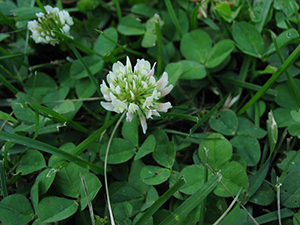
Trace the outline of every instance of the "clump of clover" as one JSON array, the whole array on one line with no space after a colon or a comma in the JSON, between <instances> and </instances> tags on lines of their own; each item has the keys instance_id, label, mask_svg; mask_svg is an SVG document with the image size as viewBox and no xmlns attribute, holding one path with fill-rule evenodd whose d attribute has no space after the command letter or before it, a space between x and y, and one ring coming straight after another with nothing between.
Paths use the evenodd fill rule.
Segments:
<instances>
[{"instance_id":1,"label":"clump of clover","mask_svg":"<svg viewBox=\"0 0 300 225\"><path fill-rule=\"evenodd\" d=\"M142 127L144 133L146 133L147 127L146 119L152 118L152 116L160 116L159 112L166 112L172 107L170 102L162 103L158 101L172 91L173 85L167 86L168 82L168 75L165 71L157 82L154 76L153 77L155 64L153 65L152 70L150 63L143 59L138 59L133 71L129 57L127 57L126 65L124 65L120 62L114 63L112 67L112 71L109 72L106 78L108 84L103 80L100 88L106 102L101 101L101 105L107 110L116 112L117 113L122 113L126 110L126 120L131 121L135 113L137 113L140 119Z\"/></svg>"},{"instance_id":2,"label":"clump of clover","mask_svg":"<svg viewBox=\"0 0 300 225\"><path fill-rule=\"evenodd\" d=\"M41 12L36 14L38 20L29 21L27 27L32 32L31 36L36 43L50 44L54 46L60 42L59 38L57 36L53 31L59 31L64 34L72 38L69 33L70 28L73 24L73 20L67 11L63 10L60 11L57 7L52 7L48 5L44 7L47 13L46 14Z\"/></svg>"}]
</instances>

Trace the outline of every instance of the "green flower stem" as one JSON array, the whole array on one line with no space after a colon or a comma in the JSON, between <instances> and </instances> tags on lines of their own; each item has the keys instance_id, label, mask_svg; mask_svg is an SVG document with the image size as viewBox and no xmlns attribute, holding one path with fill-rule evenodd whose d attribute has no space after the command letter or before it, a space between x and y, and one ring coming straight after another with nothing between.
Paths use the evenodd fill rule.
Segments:
<instances>
[{"instance_id":1,"label":"green flower stem","mask_svg":"<svg viewBox=\"0 0 300 225\"><path fill-rule=\"evenodd\" d=\"M145 223L167 200L172 197L175 192L185 184L185 180L182 178L181 178L170 188L150 206L147 210L139 219L135 224L136 225L141 225L145 224Z\"/></svg>"},{"instance_id":2,"label":"green flower stem","mask_svg":"<svg viewBox=\"0 0 300 225\"><path fill-rule=\"evenodd\" d=\"M105 157L104 168L104 172L105 188L107 200L108 208L110 216L110 219L111 225L115 225L113 214L111 206L109 192L108 188L107 173L107 165L108 155L111 143L114 135L118 127L126 113L126 111L125 110L117 122L115 126L109 139L106 151Z\"/></svg>"},{"instance_id":3,"label":"green flower stem","mask_svg":"<svg viewBox=\"0 0 300 225\"><path fill-rule=\"evenodd\" d=\"M278 221L279 225L282 225L281 218L280 203L280 186L282 185L276 185L277 193L277 205L278 217ZM277 180L278 182L278 178L277 176Z\"/></svg>"},{"instance_id":4,"label":"green flower stem","mask_svg":"<svg viewBox=\"0 0 300 225\"><path fill-rule=\"evenodd\" d=\"M181 39L183 35L183 33L181 27L178 20L172 4L170 0L165 0L165 3L167 8L172 21L180 37Z\"/></svg>"},{"instance_id":5,"label":"green flower stem","mask_svg":"<svg viewBox=\"0 0 300 225\"><path fill-rule=\"evenodd\" d=\"M197 18L198 14L198 11L201 6L201 2L199 3L195 6L195 7L192 12L191 19L191 30L194 30L198 28L198 16Z\"/></svg>"},{"instance_id":6,"label":"green flower stem","mask_svg":"<svg viewBox=\"0 0 300 225\"><path fill-rule=\"evenodd\" d=\"M237 114L239 116L242 114L262 96L275 82L287 69L287 68L291 66L299 56L300 54L300 45L297 46L297 47L292 53L286 60L282 65L277 72L275 72L272 76L262 87L239 111Z\"/></svg>"},{"instance_id":7,"label":"green flower stem","mask_svg":"<svg viewBox=\"0 0 300 225\"><path fill-rule=\"evenodd\" d=\"M119 0L112 0L116 7L118 19L120 21L122 18L122 13L121 8L119 2Z\"/></svg>"},{"instance_id":8,"label":"green flower stem","mask_svg":"<svg viewBox=\"0 0 300 225\"><path fill-rule=\"evenodd\" d=\"M155 27L157 39L157 74L161 74L162 68L162 55L163 47L162 40L162 36L160 28L160 23L158 18L157 21L155 23Z\"/></svg>"},{"instance_id":9,"label":"green flower stem","mask_svg":"<svg viewBox=\"0 0 300 225\"><path fill-rule=\"evenodd\" d=\"M96 79L93 75L80 54L74 46L73 44L69 44L69 45L71 48L73 52L80 62L83 67L87 73L90 79L94 85L99 95L99 96L103 96L102 95L100 91L99 85Z\"/></svg>"}]
</instances>

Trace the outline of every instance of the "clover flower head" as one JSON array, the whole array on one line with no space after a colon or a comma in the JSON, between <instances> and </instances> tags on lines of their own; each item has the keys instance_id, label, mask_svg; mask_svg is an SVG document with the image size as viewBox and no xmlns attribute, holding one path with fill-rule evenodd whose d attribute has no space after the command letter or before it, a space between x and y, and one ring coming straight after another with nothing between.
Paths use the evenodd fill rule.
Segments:
<instances>
[{"instance_id":1,"label":"clover flower head","mask_svg":"<svg viewBox=\"0 0 300 225\"><path fill-rule=\"evenodd\" d=\"M72 38L69 33L70 29L70 28L73 24L73 20L72 18L67 11L63 10L61 11L56 7L52 7L48 5L44 7L47 12L46 14L45 14L41 12L36 14L38 18L38 20L29 21L27 25L28 29L32 32L31 36L36 43L50 44L54 46L59 43L59 39L55 34L53 31L58 31L58 30L64 34Z\"/></svg>"},{"instance_id":2,"label":"clover flower head","mask_svg":"<svg viewBox=\"0 0 300 225\"><path fill-rule=\"evenodd\" d=\"M126 120L131 121L136 113L138 114L142 127L144 133L146 133L147 127L146 119L152 118L152 116L160 116L159 112L167 112L172 107L170 102L160 103L159 100L172 91L173 85L168 86L168 75L165 71L161 77L157 82L154 76L155 63L151 69L150 63L146 60L142 59L138 59L136 64L133 68L128 56L127 58L126 66L120 62L114 63L112 67L112 71L109 72L106 78L108 85L103 79L100 89L106 102L101 101L101 105L107 110L116 112L117 113L121 113L126 112Z\"/></svg>"}]
</instances>

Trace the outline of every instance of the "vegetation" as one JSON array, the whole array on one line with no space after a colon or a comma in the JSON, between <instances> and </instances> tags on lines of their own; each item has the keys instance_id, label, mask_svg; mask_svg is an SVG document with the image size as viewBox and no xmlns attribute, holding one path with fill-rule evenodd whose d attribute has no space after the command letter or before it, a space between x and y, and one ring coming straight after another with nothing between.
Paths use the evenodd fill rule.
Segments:
<instances>
[{"instance_id":1,"label":"vegetation","mask_svg":"<svg viewBox=\"0 0 300 225\"><path fill-rule=\"evenodd\" d=\"M63 0L0 0L0 146L0 220L4 225L47 224L217 224L300 224L300 158L299 154L300 122L300 60L300 32L299 0L206 0L202 1L178 0L124 0L120 1L88 0L71 1Z\"/></svg>"}]
</instances>

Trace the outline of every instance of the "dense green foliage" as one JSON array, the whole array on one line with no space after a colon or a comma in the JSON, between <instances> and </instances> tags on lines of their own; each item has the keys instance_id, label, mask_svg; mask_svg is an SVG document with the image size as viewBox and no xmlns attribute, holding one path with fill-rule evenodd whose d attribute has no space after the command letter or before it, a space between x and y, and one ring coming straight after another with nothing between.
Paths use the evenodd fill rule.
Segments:
<instances>
[{"instance_id":1,"label":"dense green foliage","mask_svg":"<svg viewBox=\"0 0 300 225\"><path fill-rule=\"evenodd\" d=\"M300 158L299 154L300 122L300 62L297 58L300 54L300 32L299 0L208 0L204 1L172 0L104 0L55 1L47 0L0 0L0 147L0 220L4 225L41 224L110 224L104 177L106 151L111 135L113 135L107 160L108 172L109 197L116 224L295 224L300 224ZM105 110L99 103L104 100L99 86L118 60L125 65L127 55L134 66L138 59L144 59L156 64L154 77L158 80L165 70L168 74L169 83L175 87L162 101L172 103L172 108L167 112L147 120L148 128L144 135L138 115L129 122L118 114ZM56 29L51 35L59 40L55 45L35 43L26 24L41 15L47 5L68 11L74 22L69 21L70 28L57 29L67 21L55 22L49 18L49 27ZM114 134L113 130L121 117L121 122Z\"/></svg>"}]
</instances>

